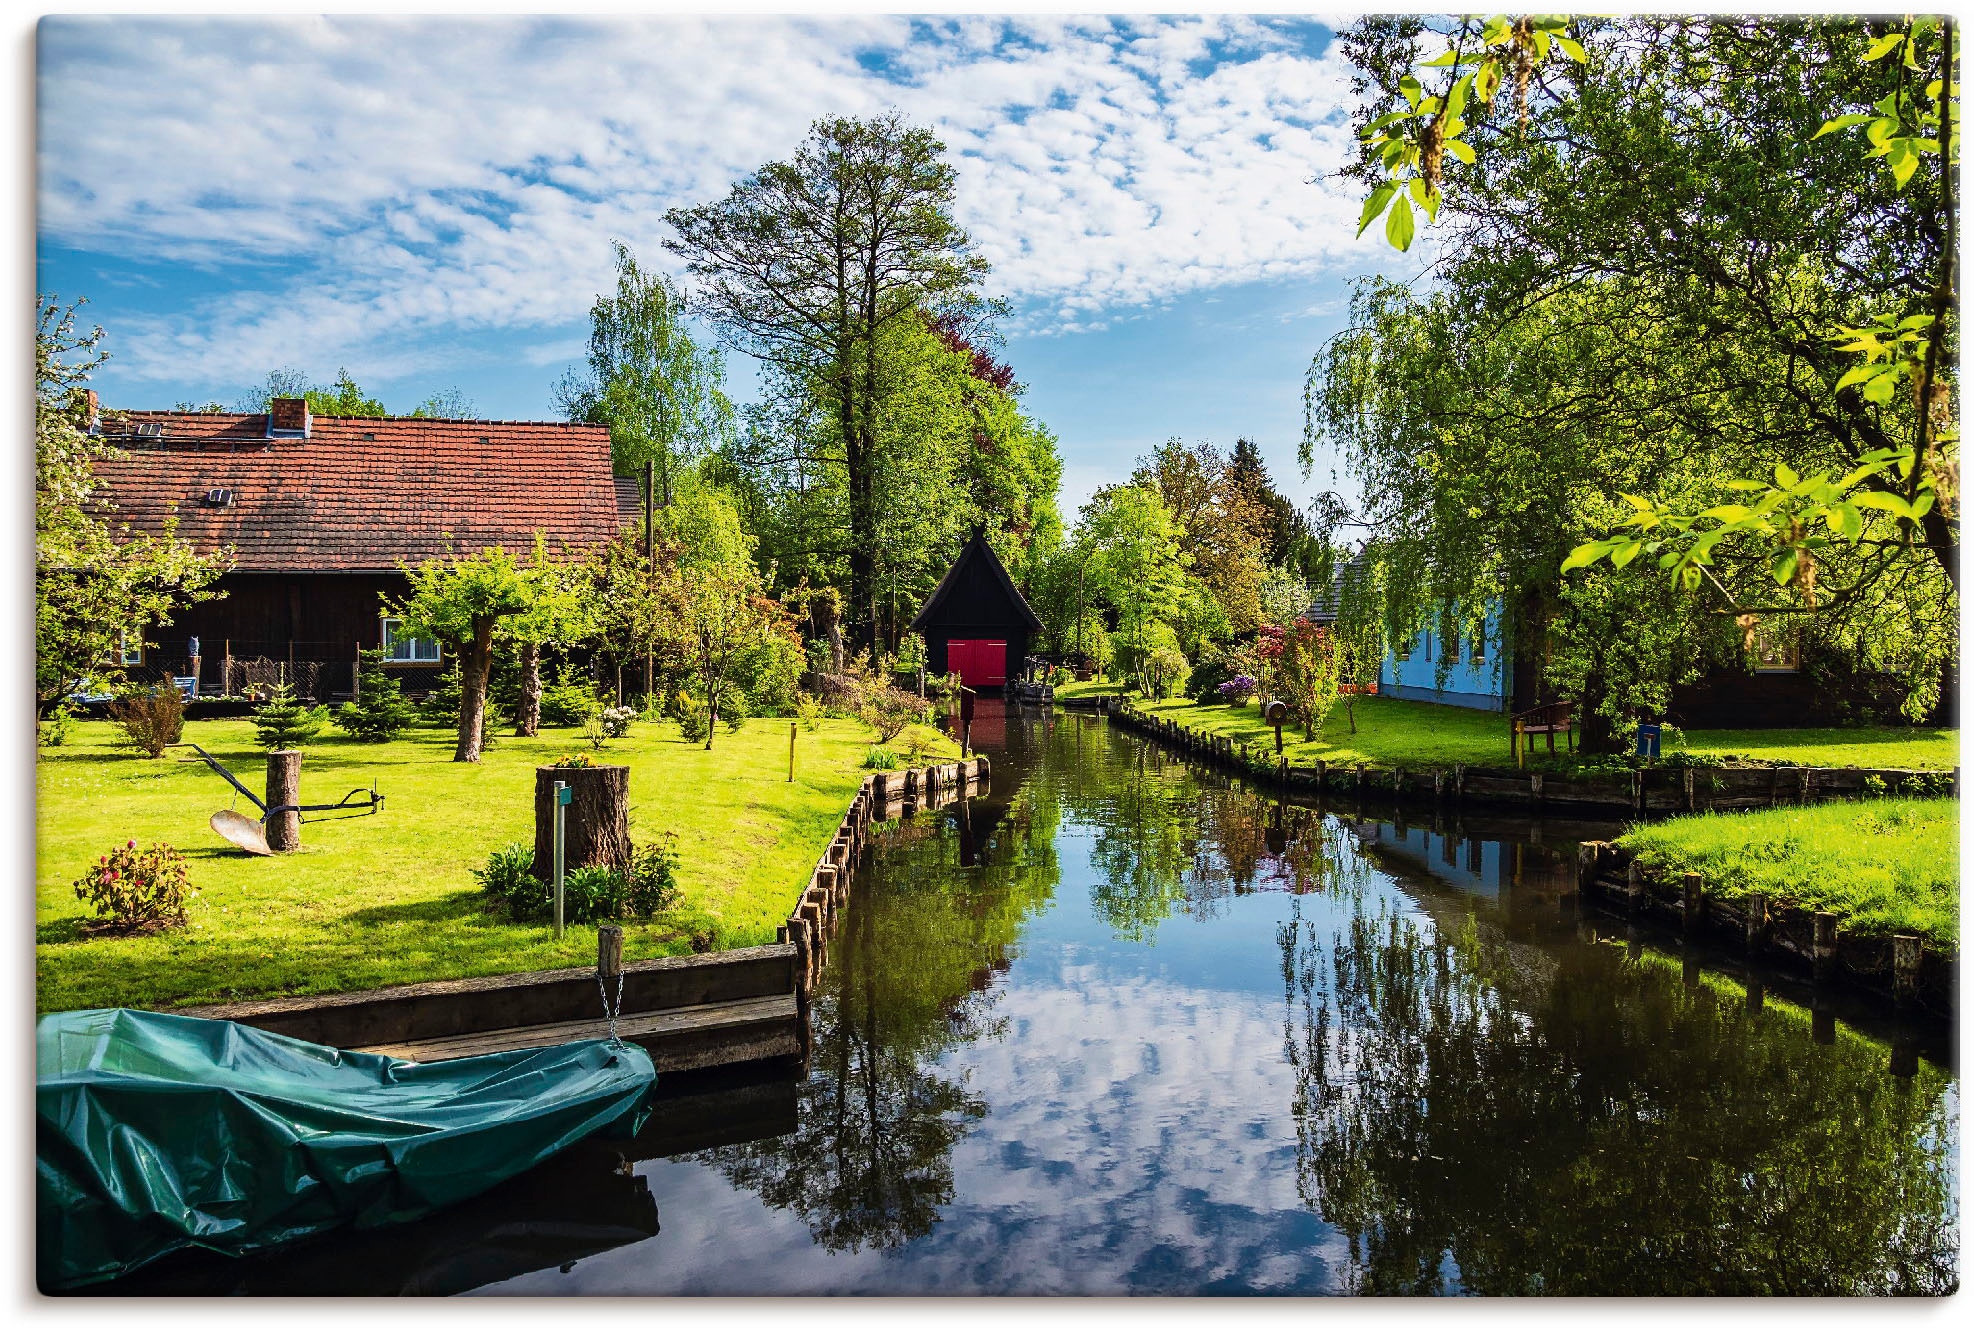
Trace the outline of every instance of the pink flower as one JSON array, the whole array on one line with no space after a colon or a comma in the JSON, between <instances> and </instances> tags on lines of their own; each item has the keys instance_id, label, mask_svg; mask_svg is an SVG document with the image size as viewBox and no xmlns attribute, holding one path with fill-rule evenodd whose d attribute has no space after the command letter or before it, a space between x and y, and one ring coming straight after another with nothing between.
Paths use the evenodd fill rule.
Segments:
<instances>
[{"instance_id":1,"label":"pink flower","mask_svg":"<svg viewBox=\"0 0 1974 1328\"><path fill-rule=\"evenodd\" d=\"M135 841L134 838L127 840L127 848L135 848Z\"/></svg>"}]
</instances>

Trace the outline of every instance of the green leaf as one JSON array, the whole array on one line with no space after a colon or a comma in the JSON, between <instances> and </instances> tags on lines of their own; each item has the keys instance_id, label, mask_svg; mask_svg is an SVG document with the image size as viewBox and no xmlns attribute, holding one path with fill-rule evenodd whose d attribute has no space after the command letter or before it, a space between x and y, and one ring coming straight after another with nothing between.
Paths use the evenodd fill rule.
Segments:
<instances>
[{"instance_id":1,"label":"green leaf","mask_svg":"<svg viewBox=\"0 0 1974 1328\"><path fill-rule=\"evenodd\" d=\"M1611 562L1615 568L1622 569L1634 561L1643 549L1642 541L1632 540L1613 551L1611 555Z\"/></svg>"},{"instance_id":2,"label":"green leaf","mask_svg":"<svg viewBox=\"0 0 1974 1328\"><path fill-rule=\"evenodd\" d=\"M1707 509L1699 514L1701 518L1711 518L1724 524L1740 521L1749 515L1749 509L1744 505L1722 505Z\"/></svg>"},{"instance_id":3,"label":"green leaf","mask_svg":"<svg viewBox=\"0 0 1974 1328\"><path fill-rule=\"evenodd\" d=\"M1679 573L1680 582L1684 589L1690 592L1698 589L1701 581L1701 573L1697 567L1687 566L1681 569Z\"/></svg>"},{"instance_id":4,"label":"green leaf","mask_svg":"<svg viewBox=\"0 0 1974 1328\"><path fill-rule=\"evenodd\" d=\"M1422 62L1420 68L1441 68L1454 67L1460 62L1455 51L1449 50L1442 55L1431 60Z\"/></svg>"},{"instance_id":5,"label":"green leaf","mask_svg":"<svg viewBox=\"0 0 1974 1328\"><path fill-rule=\"evenodd\" d=\"M1398 89L1414 110L1418 109L1423 92L1423 85L1414 77L1408 74L1401 79L1398 85Z\"/></svg>"},{"instance_id":6,"label":"green leaf","mask_svg":"<svg viewBox=\"0 0 1974 1328\"><path fill-rule=\"evenodd\" d=\"M1787 490L1793 487L1800 480L1798 474L1785 463L1778 463L1775 468L1774 473L1776 487Z\"/></svg>"},{"instance_id":7,"label":"green leaf","mask_svg":"<svg viewBox=\"0 0 1974 1328\"><path fill-rule=\"evenodd\" d=\"M1472 90L1473 74L1467 74L1457 80L1448 95L1446 107L1446 119L1450 121L1458 119Z\"/></svg>"},{"instance_id":8,"label":"green leaf","mask_svg":"<svg viewBox=\"0 0 1974 1328\"><path fill-rule=\"evenodd\" d=\"M1918 168L1920 158L1918 153L1912 149L1910 139L1898 139L1895 143L1887 163L1893 174L1896 186L1901 189L1907 184Z\"/></svg>"},{"instance_id":9,"label":"green leaf","mask_svg":"<svg viewBox=\"0 0 1974 1328\"><path fill-rule=\"evenodd\" d=\"M1896 516L1905 516L1910 509L1904 499L1896 495L1875 491L1856 494L1850 501L1858 508L1886 511Z\"/></svg>"},{"instance_id":10,"label":"green leaf","mask_svg":"<svg viewBox=\"0 0 1974 1328\"><path fill-rule=\"evenodd\" d=\"M1408 251L1415 234L1415 226L1410 200L1399 194L1388 214L1386 230L1388 242L1395 248L1402 252Z\"/></svg>"},{"instance_id":11,"label":"green leaf","mask_svg":"<svg viewBox=\"0 0 1974 1328\"><path fill-rule=\"evenodd\" d=\"M1861 537L1863 526L1863 516L1855 505L1847 503L1839 506L1842 517L1840 532L1844 538L1854 543Z\"/></svg>"},{"instance_id":12,"label":"green leaf","mask_svg":"<svg viewBox=\"0 0 1974 1328\"><path fill-rule=\"evenodd\" d=\"M1786 586L1794 579L1799 560L1799 551L1792 546L1776 556L1771 565L1771 573L1778 586Z\"/></svg>"},{"instance_id":13,"label":"green leaf","mask_svg":"<svg viewBox=\"0 0 1974 1328\"><path fill-rule=\"evenodd\" d=\"M1648 512L1652 510L1654 504L1649 500L1639 496L1627 493L1623 493L1619 496L1625 501L1641 512Z\"/></svg>"},{"instance_id":14,"label":"green leaf","mask_svg":"<svg viewBox=\"0 0 1974 1328\"><path fill-rule=\"evenodd\" d=\"M1764 482L1747 479L1733 479L1726 482L1726 488L1744 491L1757 491L1768 487Z\"/></svg>"},{"instance_id":15,"label":"green leaf","mask_svg":"<svg viewBox=\"0 0 1974 1328\"><path fill-rule=\"evenodd\" d=\"M1880 59L1906 41L1905 32L1893 32L1877 39L1862 58L1862 62L1872 62Z\"/></svg>"},{"instance_id":16,"label":"green leaf","mask_svg":"<svg viewBox=\"0 0 1974 1328\"><path fill-rule=\"evenodd\" d=\"M1557 34L1554 39L1556 43L1569 58L1576 62L1583 63L1587 62L1587 55L1582 45L1570 38Z\"/></svg>"},{"instance_id":17,"label":"green leaf","mask_svg":"<svg viewBox=\"0 0 1974 1328\"><path fill-rule=\"evenodd\" d=\"M1882 406L1890 406L1900 375L1888 373L1878 375L1866 384L1862 394L1866 399Z\"/></svg>"},{"instance_id":18,"label":"green leaf","mask_svg":"<svg viewBox=\"0 0 1974 1328\"><path fill-rule=\"evenodd\" d=\"M1457 138L1447 138L1443 144L1446 151L1464 164L1470 165L1474 164L1476 157L1474 150L1463 141Z\"/></svg>"},{"instance_id":19,"label":"green leaf","mask_svg":"<svg viewBox=\"0 0 1974 1328\"><path fill-rule=\"evenodd\" d=\"M1605 555L1609 547L1609 541L1597 541L1580 545L1572 550L1561 565L1560 572L1565 573L1593 564Z\"/></svg>"},{"instance_id":20,"label":"green leaf","mask_svg":"<svg viewBox=\"0 0 1974 1328\"><path fill-rule=\"evenodd\" d=\"M1832 391L1841 391L1854 384L1869 381L1886 372L1892 367L1868 363L1856 366L1846 372L1837 382Z\"/></svg>"},{"instance_id":21,"label":"green leaf","mask_svg":"<svg viewBox=\"0 0 1974 1328\"><path fill-rule=\"evenodd\" d=\"M1812 137L1812 141L1826 134L1861 124L1869 123L1878 117L1870 113L1852 113L1839 116L1825 122Z\"/></svg>"},{"instance_id":22,"label":"green leaf","mask_svg":"<svg viewBox=\"0 0 1974 1328\"><path fill-rule=\"evenodd\" d=\"M1909 518L1916 523L1928 511L1933 507L1935 494L1931 491L1927 491L1919 494L1912 502L1909 508Z\"/></svg>"},{"instance_id":23,"label":"green leaf","mask_svg":"<svg viewBox=\"0 0 1974 1328\"><path fill-rule=\"evenodd\" d=\"M1360 237L1375 218L1382 213L1398 189L1397 182L1387 182L1376 187L1364 205L1357 234Z\"/></svg>"}]
</instances>

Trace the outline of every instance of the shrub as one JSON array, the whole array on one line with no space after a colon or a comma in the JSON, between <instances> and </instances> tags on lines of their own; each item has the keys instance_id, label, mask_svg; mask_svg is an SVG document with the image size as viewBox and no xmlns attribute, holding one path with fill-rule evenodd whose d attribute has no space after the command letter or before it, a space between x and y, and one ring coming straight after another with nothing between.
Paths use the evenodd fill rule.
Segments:
<instances>
[{"instance_id":1,"label":"shrub","mask_svg":"<svg viewBox=\"0 0 1974 1328\"><path fill-rule=\"evenodd\" d=\"M599 716L606 737L617 738L627 736L634 721L640 717L638 710L630 705L606 707Z\"/></svg>"},{"instance_id":2,"label":"shrub","mask_svg":"<svg viewBox=\"0 0 1974 1328\"><path fill-rule=\"evenodd\" d=\"M813 696L805 694L798 697L795 706L796 713L803 727L812 732L818 731L825 716L825 710L821 702Z\"/></svg>"},{"instance_id":3,"label":"shrub","mask_svg":"<svg viewBox=\"0 0 1974 1328\"><path fill-rule=\"evenodd\" d=\"M1259 684L1255 678L1245 675L1238 675L1218 684L1216 689L1223 702L1232 705L1242 705L1255 694Z\"/></svg>"},{"instance_id":4,"label":"shrub","mask_svg":"<svg viewBox=\"0 0 1974 1328\"><path fill-rule=\"evenodd\" d=\"M330 716L326 706L307 706L296 698L291 687L284 683L276 686L267 700L253 712L257 741L268 750L293 750L303 747L317 736Z\"/></svg>"},{"instance_id":5,"label":"shrub","mask_svg":"<svg viewBox=\"0 0 1974 1328\"><path fill-rule=\"evenodd\" d=\"M515 921L527 921L553 912L553 883L540 881L533 874L533 846L515 842L489 855L486 867L473 872L492 911L506 916Z\"/></svg>"},{"instance_id":6,"label":"shrub","mask_svg":"<svg viewBox=\"0 0 1974 1328\"><path fill-rule=\"evenodd\" d=\"M625 873L599 864L568 869L564 876L564 922L584 922L622 917L628 884ZM552 918L553 898L551 885L548 912Z\"/></svg>"},{"instance_id":7,"label":"shrub","mask_svg":"<svg viewBox=\"0 0 1974 1328\"><path fill-rule=\"evenodd\" d=\"M416 708L403 696L400 682L383 668L383 650L360 650L356 698L338 708L334 722L339 729L358 741L380 742L394 739L410 726L416 717Z\"/></svg>"},{"instance_id":8,"label":"shrub","mask_svg":"<svg viewBox=\"0 0 1974 1328\"><path fill-rule=\"evenodd\" d=\"M74 884L75 896L90 903L106 921L105 928L126 931L162 929L186 922L186 904L191 890L183 856L169 844L159 842L141 850L132 838L121 847L103 855Z\"/></svg>"},{"instance_id":9,"label":"shrub","mask_svg":"<svg viewBox=\"0 0 1974 1328\"><path fill-rule=\"evenodd\" d=\"M703 743L710 733L710 722L706 705L694 699L687 698L677 711L676 716L683 738L691 743Z\"/></svg>"},{"instance_id":10,"label":"shrub","mask_svg":"<svg viewBox=\"0 0 1974 1328\"><path fill-rule=\"evenodd\" d=\"M610 736L600 713L594 713L584 719L581 730L585 739L589 741L593 749L601 750Z\"/></svg>"},{"instance_id":11,"label":"shrub","mask_svg":"<svg viewBox=\"0 0 1974 1328\"><path fill-rule=\"evenodd\" d=\"M737 732L743 728L751 713L750 699L747 693L739 687L730 687L721 700L720 713L721 720L730 731Z\"/></svg>"},{"instance_id":12,"label":"shrub","mask_svg":"<svg viewBox=\"0 0 1974 1328\"><path fill-rule=\"evenodd\" d=\"M63 746L72 738L77 723L76 714L67 700L57 704L46 720L38 726L37 737L41 745L52 747Z\"/></svg>"},{"instance_id":13,"label":"shrub","mask_svg":"<svg viewBox=\"0 0 1974 1328\"><path fill-rule=\"evenodd\" d=\"M856 711L857 718L870 726L875 731L879 745L890 743L909 725L923 720L926 707L925 701L913 693L888 685L877 685L866 690Z\"/></svg>"},{"instance_id":14,"label":"shrub","mask_svg":"<svg viewBox=\"0 0 1974 1328\"><path fill-rule=\"evenodd\" d=\"M175 685L165 685L126 691L109 704L109 714L122 728L129 741L152 758L161 757L166 747L179 741L183 731L184 699Z\"/></svg>"},{"instance_id":15,"label":"shrub","mask_svg":"<svg viewBox=\"0 0 1974 1328\"><path fill-rule=\"evenodd\" d=\"M1221 689L1222 685L1235 675L1222 660L1215 659L1203 662L1196 666L1189 676L1184 690L1187 698L1199 704L1212 704L1227 700Z\"/></svg>"},{"instance_id":16,"label":"shrub","mask_svg":"<svg viewBox=\"0 0 1974 1328\"><path fill-rule=\"evenodd\" d=\"M650 917L678 903L676 835L666 832L656 843L634 846L625 901L629 916Z\"/></svg>"},{"instance_id":17,"label":"shrub","mask_svg":"<svg viewBox=\"0 0 1974 1328\"><path fill-rule=\"evenodd\" d=\"M589 682L562 677L544 687L540 702L540 719L543 724L564 727L580 726L604 709L604 702Z\"/></svg>"},{"instance_id":18,"label":"shrub","mask_svg":"<svg viewBox=\"0 0 1974 1328\"><path fill-rule=\"evenodd\" d=\"M937 735L924 725L914 725L905 732L902 739L903 752L908 761L915 765L924 765L938 749Z\"/></svg>"},{"instance_id":19,"label":"shrub","mask_svg":"<svg viewBox=\"0 0 1974 1328\"><path fill-rule=\"evenodd\" d=\"M872 746L868 751L862 764L865 769L890 771L899 767L898 755L884 747Z\"/></svg>"},{"instance_id":20,"label":"shrub","mask_svg":"<svg viewBox=\"0 0 1974 1328\"><path fill-rule=\"evenodd\" d=\"M440 673L433 686L417 704L417 712L420 722L441 728L457 726L463 701L463 686L457 661Z\"/></svg>"}]
</instances>

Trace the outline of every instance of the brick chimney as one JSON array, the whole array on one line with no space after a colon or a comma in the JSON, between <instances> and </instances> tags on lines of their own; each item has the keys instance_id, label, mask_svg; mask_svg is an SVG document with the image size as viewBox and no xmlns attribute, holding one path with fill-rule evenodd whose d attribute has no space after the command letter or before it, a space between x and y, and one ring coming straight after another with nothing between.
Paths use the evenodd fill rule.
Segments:
<instances>
[{"instance_id":1,"label":"brick chimney","mask_svg":"<svg viewBox=\"0 0 1974 1328\"><path fill-rule=\"evenodd\" d=\"M310 435L311 417L305 398L274 398L270 401L267 428L267 437L296 436L306 438Z\"/></svg>"},{"instance_id":2,"label":"brick chimney","mask_svg":"<svg viewBox=\"0 0 1974 1328\"><path fill-rule=\"evenodd\" d=\"M86 407L86 432L92 435L99 433L101 424L99 395L92 389L85 389L83 394Z\"/></svg>"}]
</instances>

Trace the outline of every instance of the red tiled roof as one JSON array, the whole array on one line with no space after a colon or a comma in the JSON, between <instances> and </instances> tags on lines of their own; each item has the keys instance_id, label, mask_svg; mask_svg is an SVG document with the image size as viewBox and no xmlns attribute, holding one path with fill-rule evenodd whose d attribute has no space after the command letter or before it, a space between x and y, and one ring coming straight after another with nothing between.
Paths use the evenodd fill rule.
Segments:
<instances>
[{"instance_id":1,"label":"red tiled roof","mask_svg":"<svg viewBox=\"0 0 1974 1328\"><path fill-rule=\"evenodd\" d=\"M593 544L613 537L620 527L618 490L612 475L608 429L593 425L496 421L314 417L309 437L265 437L267 416L134 411L104 415L104 439L124 449L95 466L120 523L154 533L175 512L179 534L206 550L232 544L238 571L346 572L395 570L401 560L412 565L452 548L466 554L497 544L521 554L532 548L535 530L545 532L551 546ZM230 505L207 505L212 489L232 490ZM161 424L162 437L136 437L138 425Z\"/></svg>"}]
</instances>

